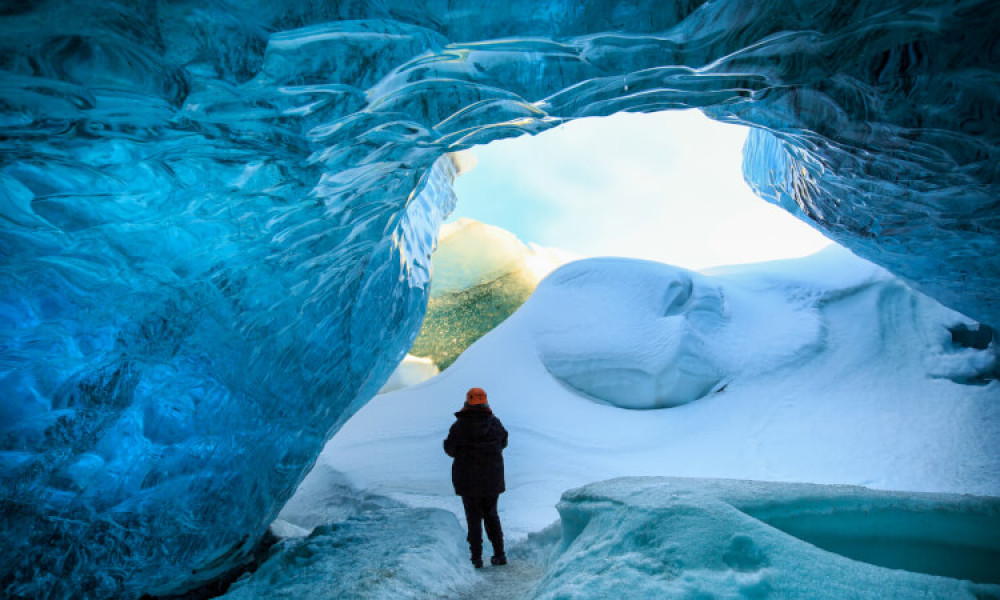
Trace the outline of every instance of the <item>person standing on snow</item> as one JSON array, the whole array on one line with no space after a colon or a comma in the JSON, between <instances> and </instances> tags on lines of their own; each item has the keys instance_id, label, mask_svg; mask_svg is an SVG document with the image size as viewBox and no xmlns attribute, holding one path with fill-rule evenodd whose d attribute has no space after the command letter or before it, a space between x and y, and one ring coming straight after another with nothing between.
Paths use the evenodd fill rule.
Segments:
<instances>
[{"instance_id":1,"label":"person standing on snow","mask_svg":"<svg viewBox=\"0 0 1000 600\"><path fill-rule=\"evenodd\" d=\"M478 387L468 390L463 408L455 414L456 420L444 442L444 451L453 458L452 477L455 493L462 497L468 528L468 541L471 553L471 560L475 568L482 568L482 530L484 523L487 536L493 548L492 565L506 565L502 529L497 510L498 495L505 491L504 466L502 452L507 446L508 433L489 407L485 391Z\"/></svg>"}]
</instances>

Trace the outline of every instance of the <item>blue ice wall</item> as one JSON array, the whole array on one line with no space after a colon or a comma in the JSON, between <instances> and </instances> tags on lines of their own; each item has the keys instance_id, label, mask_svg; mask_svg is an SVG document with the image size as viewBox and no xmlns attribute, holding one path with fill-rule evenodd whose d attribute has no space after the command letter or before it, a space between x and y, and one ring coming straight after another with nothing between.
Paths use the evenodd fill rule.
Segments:
<instances>
[{"instance_id":1,"label":"blue ice wall","mask_svg":"<svg viewBox=\"0 0 1000 600\"><path fill-rule=\"evenodd\" d=\"M182 592L242 562L338 424L373 394L408 348L423 315L435 227L454 202L446 152L503 137L537 132L576 117L699 106L714 118L759 127L747 149L746 176L759 192L958 310L987 323L1000 324L1000 220L996 197L1000 4L992 2L887 1L511 1L478 4L441 1L48 1L0 4L0 544L0 586L12 597L128 596Z\"/></svg>"}]
</instances>

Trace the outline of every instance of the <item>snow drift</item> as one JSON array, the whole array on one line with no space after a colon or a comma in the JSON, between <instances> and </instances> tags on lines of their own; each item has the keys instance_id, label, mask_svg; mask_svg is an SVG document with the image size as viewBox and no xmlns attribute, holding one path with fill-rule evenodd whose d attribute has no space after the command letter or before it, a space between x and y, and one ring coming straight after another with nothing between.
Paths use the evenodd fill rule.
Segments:
<instances>
[{"instance_id":1,"label":"snow drift","mask_svg":"<svg viewBox=\"0 0 1000 600\"><path fill-rule=\"evenodd\" d=\"M954 343L951 331L974 322L915 291L883 270L835 246L809 258L716 269L702 276L666 265L621 259L592 259L566 265L542 282L534 295L510 318L472 346L447 371L415 386L376 397L345 425L322 452L316 469L335 469L360 488L417 506L445 508L463 514L448 479L449 461L439 447L468 387L481 386L488 392L491 405L511 433L507 457L508 490L499 503L506 530L519 538L556 520L555 506L564 490L617 476L681 476L859 485L890 490L1000 495L1000 384L984 366L996 361L995 346L978 349ZM664 317L666 292L679 280L696 281L724 301L713 305L695 348L701 361L716 365L719 381L710 393L676 407L640 410L626 401L618 405L568 384L545 363L549 351L572 357L627 389L626 400L653 399L624 365L656 364L669 371L678 346L651 343L664 320L687 318L684 311Z\"/></svg>"}]
</instances>

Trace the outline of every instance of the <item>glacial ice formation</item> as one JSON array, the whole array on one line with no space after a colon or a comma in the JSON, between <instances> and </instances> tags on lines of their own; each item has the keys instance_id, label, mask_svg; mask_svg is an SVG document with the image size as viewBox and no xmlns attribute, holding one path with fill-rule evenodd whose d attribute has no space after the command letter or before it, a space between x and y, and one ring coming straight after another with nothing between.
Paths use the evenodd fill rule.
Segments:
<instances>
[{"instance_id":1,"label":"glacial ice formation","mask_svg":"<svg viewBox=\"0 0 1000 600\"><path fill-rule=\"evenodd\" d=\"M6 3L0 9L0 228L0 477L2 488L0 583L13 596L133 596L178 593L215 577L244 560L329 436L380 387L413 341L425 307L431 253L438 224L454 202L449 183L453 165L441 155L498 138L542 131L576 117L696 106L714 118L757 127L746 149L746 178L765 197L806 218L837 240L978 321L1000 325L997 179L997 3L986 0L860 2L783 0L749 5L738 1L505 2L458 6L442 1L286 2L50 0Z\"/></svg>"},{"instance_id":2,"label":"glacial ice formation","mask_svg":"<svg viewBox=\"0 0 1000 600\"><path fill-rule=\"evenodd\" d=\"M1000 581L995 566L1000 559L1000 503L997 499L959 495L886 492L851 486L829 486L746 481L649 477L611 480L568 491L559 505L563 536L562 546L534 596L538 599L576 597L585 589L587 599L621 598L621 589L628 589L630 599L700 596L735 598L810 598L835 600L869 598L984 598L1000 594Z\"/></svg>"},{"instance_id":3,"label":"glacial ice formation","mask_svg":"<svg viewBox=\"0 0 1000 600\"><path fill-rule=\"evenodd\" d=\"M475 590L492 592L489 597L618 599L626 589L630 599L654 599L696 596L727 598L809 598L846 600L893 598L990 598L1000 591L1000 577L994 567L1000 556L1000 499L965 495L878 491L856 486L666 477L617 478L566 491L559 505L560 519L541 532L516 541L508 539L507 553L513 563L499 572L474 573L466 557L463 528L451 512L429 508L407 508L382 497L364 495L343 484L341 475L329 472L322 496L299 508L323 511L330 504L348 507L348 513L313 522L302 534L283 539L253 574L243 576L223 598L482 598ZM518 584L528 593L512 593Z\"/></svg>"},{"instance_id":4,"label":"glacial ice formation","mask_svg":"<svg viewBox=\"0 0 1000 600\"><path fill-rule=\"evenodd\" d=\"M414 600L455 597L455 591L469 584L473 574L468 559L463 527L452 513L438 509L424 509L393 506L372 508L363 513L316 527L308 536L283 540L252 576L238 580L222 598L228 600L343 598L398 599Z\"/></svg>"}]
</instances>

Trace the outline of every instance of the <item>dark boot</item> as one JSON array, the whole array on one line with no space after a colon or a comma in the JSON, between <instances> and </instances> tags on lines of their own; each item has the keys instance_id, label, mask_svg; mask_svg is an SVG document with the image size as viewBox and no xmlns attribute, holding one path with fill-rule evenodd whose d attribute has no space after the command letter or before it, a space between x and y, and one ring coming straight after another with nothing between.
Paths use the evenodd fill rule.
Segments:
<instances>
[{"instance_id":1,"label":"dark boot","mask_svg":"<svg viewBox=\"0 0 1000 600\"><path fill-rule=\"evenodd\" d=\"M507 559L504 553L499 555L492 556L491 561L492 566L498 566L507 565Z\"/></svg>"},{"instance_id":2,"label":"dark boot","mask_svg":"<svg viewBox=\"0 0 1000 600\"><path fill-rule=\"evenodd\" d=\"M474 567L478 569L483 567L482 552L482 546L481 542L477 545L470 542L470 559Z\"/></svg>"}]
</instances>

